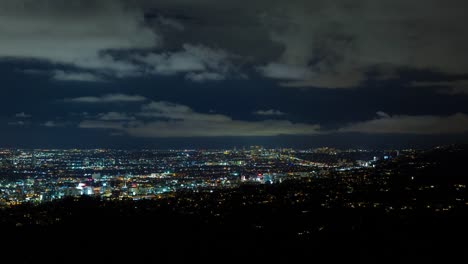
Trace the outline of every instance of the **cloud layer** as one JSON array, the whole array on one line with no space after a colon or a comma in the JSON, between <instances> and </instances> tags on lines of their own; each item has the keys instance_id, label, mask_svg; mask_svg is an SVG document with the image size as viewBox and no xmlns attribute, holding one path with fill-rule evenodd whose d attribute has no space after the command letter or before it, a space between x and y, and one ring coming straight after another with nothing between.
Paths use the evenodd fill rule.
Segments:
<instances>
[{"instance_id":1,"label":"cloud layer","mask_svg":"<svg viewBox=\"0 0 468 264\"><path fill-rule=\"evenodd\" d=\"M285 113L278 110L270 109L268 110L259 110L252 112L256 115L265 116L281 116L285 115Z\"/></svg>"},{"instance_id":2,"label":"cloud layer","mask_svg":"<svg viewBox=\"0 0 468 264\"><path fill-rule=\"evenodd\" d=\"M184 44L181 50L175 52L153 53L135 56L136 60L145 64L148 69L149 73L163 75L185 74L186 79L200 82L208 80L223 80L229 73L234 71L234 67L229 59L233 56L222 50L213 49L200 45L196 45Z\"/></svg>"},{"instance_id":3,"label":"cloud layer","mask_svg":"<svg viewBox=\"0 0 468 264\"><path fill-rule=\"evenodd\" d=\"M468 23L465 13L467 5L465 1L415 0L410 2L403 0L386 1L356 0L332 1L327 0L310 1L306 0L282 1L252 0L248 5L242 2L230 0L220 2L215 0L191 1L184 0L136 1L111 0L95 1L70 0L66 4L58 0L39 1L19 0L5 0L0 2L0 58L13 58L38 59L60 64L72 65L88 71L96 70L119 77L136 76L143 74L184 75L186 79L198 82L223 80L230 76L247 76L236 71L247 63L265 77L279 80L280 85L292 87L350 88L359 86L369 79L369 72L373 72L380 79L393 78L398 69L413 69L437 71L448 75L468 73L468 33L464 25ZM92 81L101 79L91 73L58 72L53 75L56 80ZM231 54L238 54L235 60ZM181 16L184 20L173 18Z\"/></svg>"},{"instance_id":4,"label":"cloud layer","mask_svg":"<svg viewBox=\"0 0 468 264\"><path fill-rule=\"evenodd\" d=\"M284 46L284 52L274 61L259 68L260 72L266 76L285 80L284 86L335 88L343 88L359 86L366 78L368 71L384 68L396 69L403 68L435 70L449 74L467 73L468 64L466 59L460 61L460 57L467 58L468 52L463 47L468 45L468 33L465 27L467 20L462 7L467 5L460 1L449 2L436 0L422 1L381 1L361 0L359 1L300 1L274 5L264 15L263 21L271 31L271 39Z\"/></svg>"},{"instance_id":5,"label":"cloud layer","mask_svg":"<svg viewBox=\"0 0 468 264\"><path fill-rule=\"evenodd\" d=\"M285 120L248 121L236 120L224 115L199 113L187 106L168 102L152 102L143 106L141 112L137 115L141 117L139 121L112 121L94 120L85 120L78 125L82 128L109 129L123 132L129 135L137 137L159 138L170 137L210 137L231 136L235 137L252 136L304 135L311 135L317 133L320 127L317 125L295 123ZM128 115L114 113L113 116Z\"/></svg>"},{"instance_id":6,"label":"cloud layer","mask_svg":"<svg viewBox=\"0 0 468 264\"><path fill-rule=\"evenodd\" d=\"M463 94L468 95L468 80L456 80L454 81L417 81L410 83L414 87L435 87L439 88L438 92L446 94L458 95Z\"/></svg>"},{"instance_id":7,"label":"cloud layer","mask_svg":"<svg viewBox=\"0 0 468 264\"><path fill-rule=\"evenodd\" d=\"M17 113L16 112L15 117L20 118L29 118L33 116L29 114L27 114L24 112L19 112L21 113Z\"/></svg>"},{"instance_id":8,"label":"cloud layer","mask_svg":"<svg viewBox=\"0 0 468 264\"><path fill-rule=\"evenodd\" d=\"M126 103L141 102L147 100L147 98L139 95L114 94L108 94L100 97L90 96L73 98L65 99L66 102L81 103L91 103L95 104L106 103Z\"/></svg>"},{"instance_id":9,"label":"cloud layer","mask_svg":"<svg viewBox=\"0 0 468 264\"><path fill-rule=\"evenodd\" d=\"M100 82L104 80L99 76L98 75L86 72L67 72L60 70L55 70L52 77L54 80L61 81L69 81L90 82Z\"/></svg>"},{"instance_id":10,"label":"cloud layer","mask_svg":"<svg viewBox=\"0 0 468 264\"><path fill-rule=\"evenodd\" d=\"M468 133L468 115L461 113L454 114L449 116L444 116L424 115L420 116L402 115L397 115L391 116L382 112L378 112L379 118L362 122L354 123L340 129L338 130L341 132L356 132L374 134L419 134L423 135L438 134L453 134Z\"/></svg>"},{"instance_id":11,"label":"cloud layer","mask_svg":"<svg viewBox=\"0 0 468 264\"><path fill-rule=\"evenodd\" d=\"M72 0L65 3L57 0L43 1L13 0L5 0L0 2L0 57L41 59L54 63L66 64L88 69L103 70L118 74L130 74L137 70L134 65L124 61L117 60L106 52L112 50L141 49L154 48L159 42L159 37L152 29L145 25L142 11L136 8L129 8L123 5L123 2L106 0L100 1L86 1Z\"/></svg>"}]
</instances>

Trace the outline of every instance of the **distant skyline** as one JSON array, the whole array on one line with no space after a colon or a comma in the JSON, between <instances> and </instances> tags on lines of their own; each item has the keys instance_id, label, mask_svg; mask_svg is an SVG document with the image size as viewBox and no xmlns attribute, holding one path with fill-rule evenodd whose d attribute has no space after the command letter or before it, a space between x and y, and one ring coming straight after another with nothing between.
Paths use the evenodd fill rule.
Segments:
<instances>
[{"instance_id":1,"label":"distant skyline","mask_svg":"<svg viewBox=\"0 0 468 264\"><path fill-rule=\"evenodd\" d=\"M192 0L132 1L115 0L92 1L84 0L58 1L5 0L0 2L0 147L49 148L225 148L250 146L309 148L322 146L383 148L422 147L454 143L468 143L468 57L467 2L459 0L372 1L368 0L322 1L280 1L254 0L247 3L236 1Z\"/></svg>"}]
</instances>

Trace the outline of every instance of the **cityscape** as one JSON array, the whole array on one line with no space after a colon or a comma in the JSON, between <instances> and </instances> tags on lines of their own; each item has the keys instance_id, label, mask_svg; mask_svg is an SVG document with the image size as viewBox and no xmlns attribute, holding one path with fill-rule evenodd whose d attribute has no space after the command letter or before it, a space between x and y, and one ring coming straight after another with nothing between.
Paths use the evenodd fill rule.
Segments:
<instances>
[{"instance_id":1,"label":"cityscape","mask_svg":"<svg viewBox=\"0 0 468 264\"><path fill-rule=\"evenodd\" d=\"M468 0L413 0L374 1L370 0L221 0L0 0L0 263L232 263L468 263L468 27Z\"/></svg>"},{"instance_id":2,"label":"cityscape","mask_svg":"<svg viewBox=\"0 0 468 264\"><path fill-rule=\"evenodd\" d=\"M0 205L7 206L25 203L42 203L69 196L76 197L87 195L113 200L132 199L157 199L184 190L197 192L221 189L234 189L243 184L279 184L286 180L317 180L331 178L337 173L344 178L352 178L344 176L359 174L355 180L346 179L356 183L381 161L387 161L402 155L414 155L416 150L405 150L375 151L358 149L340 150L332 148L320 148L309 150L279 149L266 149L260 146L252 146L246 149L212 150L145 150L139 151L99 149L91 150L38 150L4 149L0 151L1 177L0 187L1 193Z\"/></svg>"},{"instance_id":3,"label":"cityscape","mask_svg":"<svg viewBox=\"0 0 468 264\"><path fill-rule=\"evenodd\" d=\"M429 150L410 149L377 151L358 149L340 150L326 147L307 150L281 149L266 149L260 146L252 146L248 148L223 150L143 150L139 151L102 149L84 150L38 150L4 149L0 151L1 176L0 187L1 194L0 206L7 207L24 204L39 204L69 197L80 197L87 196L109 201L134 200L157 200L175 196L179 193L192 193L235 192L242 186L280 185L284 182L309 185L322 188L331 188L321 206L329 208L337 205L349 208L383 208L387 210L408 210L417 209L423 201L416 202L416 198L398 206L391 201L354 200L355 193L368 189L384 195L396 188L392 184L396 177L404 177L407 193L427 193L440 191L440 184L423 183L430 177L421 178L417 170L435 166L437 162L417 159ZM466 180L461 179L448 186L443 186L456 194L452 199L435 203L429 200L422 207L439 212L468 207ZM403 162L409 163L414 170L413 174L400 176L397 165ZM292 194L300 197L305 193L299 192Z\"/></svg>"},{"instance_id":4,"label":"cityscape","mask_svg":"<svg viewBox=\"0 0 468 264\"><path fill-rule=\"evenodd\" d=\"M9 238L33 239L46 229L55 239L49 242L60 249L64 246L55 242L66 240L71 229L81 227L92 233L98 232L111 239L154 236L156 240L144 246L131 246L132 250L143 250L134 259L147 259L153 246L159 247L157 255L162 258L169 258L181 250L188 253L178 256L180 260L207 258L202 248L206 245L225 253L213 252L208 255L220 257L230 253L235 260L245 257L268 259L276 255L263 254L270 249L280 250L284 258L297 260L310 256L340 260L348 258L369 262L384 255L393 261L403 259L458 259L464 257L463 244L447 239L456 233L462 234L467 231L468 193L464 162L468 153L467 145L449 145L426 149L379 150L320 148L302 150L286 148L269 149L258 146L213 150L177 150L49 149L1 149L0 211L3 216L0 221L0 227ZM426 248L451 247L456 252L449 256L442 254L426 254ZM87 248L96 244L90 240L78 238L67 243ZM433 242L429 245L412 248L421 239ZM337 248L347 253L343 255L330 255ZM122 232L103 231L109 228L124 228ZM246 249L235 254L237 242ZM212 239L221 240L223 244L211 245ZM187 243L176 247L170 246L181 241ZM394 254L405 249L405 255Z\"/></svg>"}]
</instances>

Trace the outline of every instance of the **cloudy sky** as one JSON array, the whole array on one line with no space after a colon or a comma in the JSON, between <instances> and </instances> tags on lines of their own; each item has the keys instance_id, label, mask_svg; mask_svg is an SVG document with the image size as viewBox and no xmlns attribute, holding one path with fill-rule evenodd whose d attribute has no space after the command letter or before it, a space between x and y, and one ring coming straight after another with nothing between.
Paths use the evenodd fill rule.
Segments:
<instances>
[{"instance_id":1,"label":"cloudy sky","mask_svg":"<svg viewBox=\"0 0 468 264\"><path fill-rule=\"evenodd\" d=\"M258 144L268 146L310 147L327 145L342 147L379 147L424 146L468 141L468 31L467 2L460 0L394 0L390 1L356 0L299 0L295 1L253 0L247 2L226 0L162 0L158 1L88 0L0 0L0 147L154 147L159 148L182 147L227 147Z\"/></svg>"}]
</instances>

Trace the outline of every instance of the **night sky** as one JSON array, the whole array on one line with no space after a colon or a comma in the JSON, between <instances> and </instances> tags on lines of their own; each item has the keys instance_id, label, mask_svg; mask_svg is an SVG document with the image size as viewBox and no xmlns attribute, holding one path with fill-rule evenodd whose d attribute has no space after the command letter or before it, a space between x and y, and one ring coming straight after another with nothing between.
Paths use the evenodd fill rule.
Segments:
<instances>
[{"instance_id":1,"label":"night sky","mask_svg":"<svg viewBox=\"0 0 468 264\"><path fill-rule=\"evenodd\" d=\"M321 146L386 148L391 147L423 147L441 144L468 142L468 2L460 0L402 0L382 1L368 0L316 1L306 0L290 1L256 0L245 1L197 0L124 1L120 0L81 1L39 0L0 0L0 147L53 148L85 148L104 147L127 148L211 148L255 145L305 148Z\"/></svg>"}]
</instances>

